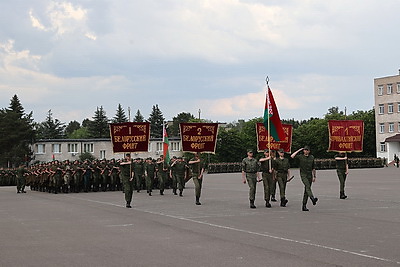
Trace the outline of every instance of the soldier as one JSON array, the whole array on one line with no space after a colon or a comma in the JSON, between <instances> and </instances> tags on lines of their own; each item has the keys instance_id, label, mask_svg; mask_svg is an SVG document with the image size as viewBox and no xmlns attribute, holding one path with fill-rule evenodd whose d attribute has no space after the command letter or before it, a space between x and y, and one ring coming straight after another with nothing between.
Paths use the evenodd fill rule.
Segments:
<instances>
[{"instance_id":1,"label":"soldier","mask_svg":"<svg viewBox=\"0 0 400 267\"><path fill-rule=\"evenodd\" d=\"M195 204L197 205L201 205L200 199L203 179L204 168L203 163L200 157L199 153L196 153L194 157L189 161L189 165L191 170L191 176L192 176L195 187L195 195L196 199Z\"/></svg>"},{"instance_id":2,"label":"soldier","mask_svg":"<svg viewBox=\"0 0 400 267\"><path fill-rule=\"evenodd\" d=\"M119 180L119 171L115 159L111 159L110 164L110 189L111 191L115 191L117 188L117 183Z\"/></svg>"},{"instance_id":3,"label":"soldier","mask_svg":"<svg viewBox=\"0 0 400 267\"><path fill-rule=\"evenodd\" d=\"M171 168L172 169L173 167L176 176L178 189L179 189L179 196L182 197L183 195L184 184L185 178L186 168L187 170L188 166L182 157L178 157L177 160L172 163Z\"/></svg>"},{"instance_id":4,"label":"soldier","mask_svg":"<svg viewBox=\"0 0 400 267\"><path fill-rule=\"evenodd\" d=\"M277 201L275 197L276 193L277 181L276 175L276 171L274 170L273 169L272 178L272 183L270 189L271 202L275 202ZM276 157L276 151L272 150L271 149L271 153L272 161L275 161Z\"/></svg>"},{"instance_id":5,"label":"soldier","mask_svg":"<svg viewBox=\"0 0 400 267\"><path fill-rule=\"evenodd\" d=\"M247 157L242 160L242 180L244 184L247 182L249 187L249 194L250 208L254 209L256 207L254 203L255 200L256 188L257 181L260 180L258 173L259 169L259 165L257 160L253 157L253 152L250 148L247 152Z\"/></svg>"},{"instance_id":6,"label":"soldier","mask_svg":"<svg viewBox=\"0 0 400 267\"><path fill-rule=\"evenodd\" d=\"M337 175L339 179L340 187L340 199L346 199L347 197L345 194L345 182L347 177L348 171L348 164L347 157L344 153L340 153L335 156L337 172Z\"/></svg>"},{"instance_id":7,"label":"soldier","mask_svg":"<svg viewBox=\"0 0 400 267\"><path fill-rule=\"evenodd\" d=\"M101 173L100 162L97 160L95 160L92 165L93 171L92 175L93 183L92 188L93 192L98 192L99 190L100 183L101 179Z\"/></svg>"},{"instance_id":8,"label":"soldier","mask_svg":"<svg viewBox=\"0 0 400 267\"><path fill-rule=\"evenodd\" d=\"M61 190L65 193L68 193L70 189L71 184L73 189L73 175L72 177L73 170L71 165L69 161L70 160L66 160L64 164L63 181L64 182L62 187L63 189Z\"/></svg>"},{"instance_id":9,"label":"soldier","mask_svg":"<svg viewBox=\"0 0 400 267\"><path fill-rule=\"evenodd\" d=\"M280 195L281 201L280 206L285 208L288 201L286 198L286 188L287 180L289 179L290 175L290 167L289 160L285 157L285 153L283 149L279 149L278 152L279 157L275 160L275 164L276 176L278 183L280 191Z\"/></svg>"},{"instance_id":10,"label":"soldier","mask_svg":"<svg viewBox=\"0 0 400 267\"><path fill-rule=\"evenodd\" d=\"M133 193L134 188L133 175L133 168L134 168L132 160L129 153L127 153L124 160L119 164L119 169L120 167L122 181L124 185L124 191L126 204L126 208L132 208L131 204Z\"/></svg>"},{"instance_id":11,"label":"soldier","mask_svg":"<svg viewBox=\"0 0 400 267\"><path fill-rule=\"evenodd\" d=\"M146 159L146 162L144 168L146 184L146 188L147 192L149 195L150 196L152 195L152 191L154 179L156 171L156 166L151 157L150 157Z\"/></svg>"},{"instance_id":12,"label":"soldier","mask_svg":"<svg viewBox=\"0 0 400 267\"><path fill-rule=\"evenodd\" d=\"M90 191L92 175L93 171L92 167L89 160L85 160L83 166L83 186L84 192L86 192Z\"/></svg>"},{"instance_id":13,"label":"soldier","mask_svg":"<svg viewBox=\"0 0 400 267\"><path fill-rule=\"evenodd\" d=\"M144 167L143 160L140 158L136 158L134 164L134 181L136 185L136 189L139 193L142 188L143 179L144 173Z\"/></svg>"},{"instance_id":14,"label":"soldier","mask_svg":"<svg viewBox=\"0 0 400 267\"><path fill-rule=\"evenodd\" d=\"M315 206L319 198L314 197L311 187L312 183L316 181L316 173L314 160L314 156L310 154L310 148L307 146L299 149L290 156L293 158L297 158L299 161L299 166L301 179L304 185L304 190L302 206L302 211L310 211L306 206L309 197ZM303 154L297 154L301 151L303 151Z\"/></svg>"},{"instance_id":15,"label":"soldier","mask_svg":"<svg viewBox=\"0 0 400 267\"><path fill-rule=\"evenodd\" d=\"M177 182L178 184L175 168L175 162L177 161L177 157L175 156L174 155L170 162L170 176L172 179L172 184L173 194L176 195L177 195Z\"/></svg>"},{"instance_id":16,"label":"soldier","mask_svg":"<svg viewBox=\"0 0 400 267\"><path fill-rule=\"evenodd\" d=\"M109 183L110 177L109 178L110 170L110 166L108 162L104 159L103 159L100 164L101 173L100 171L101 179L101 189L104 193L107 189L107 185L109 185L110 181Z\"/></svg>"},{"instance_id":17,"label":"soldier","mask_svg":"<svg viewBox=\"0 0 400 267\"><path fill-rule=\"evenodd\" d=\"M72 167L73 171L72 175L73 177L73 190L75 193L79 193L81 190L82 185L83 181L83 173L84 171L82 167L80 162L77 160L76 159ZM72 189L71 190L72 192Z\"/></svg>"},{"instance_id":18,"label":"soldier","mask_svg":"<svg viewBox=\"0 0 400 267\"><path fill-rule=\"evenodd\" d=\"M16 172L17 176L17 193L26 193L25 188L25 184L26 182L25 177L28 171L26 169L24 164L21 164L17 170Z\"/></svg>"},{"instance_id":19,"label":"soldier","mask_svg":"<svg viewBox=\"0 0 400 267\"><path fill-rule=\"evenodd\" d=\"M167 163L165 163L164 157L162 154L157 160L157 167L158 179L158 183L160 191L160 195L164 195L165 183L168 177L168 172L169 168Z\"/></svg>"},{"instance_id":20,"label":"soldier","mask_svg":"<svg viewBox=\"0 0 400 267\"><path fill-rule=\"evenodd\" d=\"M273 182L274 182L273 178L275 161L274 160L270 155L270 153L269 149L265 149L264 152L264 157L259 160L260 164L260 168L262 172L262 177L264 189L264 193L265 207L270 208L271 208L271 204L269 202L272 186Z\"/></svg>"}]
</instances>

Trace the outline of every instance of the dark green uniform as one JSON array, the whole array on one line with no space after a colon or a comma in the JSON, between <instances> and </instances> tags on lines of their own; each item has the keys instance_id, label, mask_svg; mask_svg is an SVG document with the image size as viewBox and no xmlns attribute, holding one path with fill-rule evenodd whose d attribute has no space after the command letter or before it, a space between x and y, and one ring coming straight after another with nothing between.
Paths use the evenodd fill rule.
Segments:
<instances>
[{"instance_id":1,"label":"dark green uniform","mask_svg":"<svg viewBox=\"0 0 400 267\"><path fill-rule=\"evenodd\" d=\"M123 162L119 165L121 177L122 181L124 185L124 191L126 203L126 207L131 207L131 203L133 194L134 187L134 183L132 178L132 174L134 166L133 162L129 163L130 162L125 160L124 162Z\"/></svg>"},{"instance_id":2,"label":"dark green uniform","mask_svg":"<svg viewBox=\"0 0 400 267\"><path fill-rule=\"evenodd\" d=\"M255 158L251 158L247 157L242 160L242 171L245 172L246 178L249 188L249 198L251 204L252 202L254 206L254 204L256 191L257 177L257 173L259 170L259 166L258 162Z\"/></svg>"},{"instance_id":3,"label":"dark green uniform","mask_svg":"<svg viewBox=\"0 0 400 267\"><path fill-rule=\"evenodd\" d=\"M348 197L345 195L345 183L347 176L346 171L347 173L347 159L337 159L339 158L343 158L344 156L343 154L339 154L335 156L336 162L337 175L339 180L340 186L340 198L343 199L344 199Z\"/></svg>"},{"instance_id":4,"label":"dark green uniform","mask_svg":"<svg viewBox=\"0 0 400 267\"><path fill-rule=\"evenodd\" d=\"M143 179L144 173L144 165L142 160L140 159L136 159L136 160L134 163L134 181L136 185L136 189L139 193L142 188Z\"/></svg>"},{"instance_id":5,"label":"dark green uniform","mask_svg":"<svg viewBox=\"0 0 400 267\"><path fill-rule=\"evenodd\" d=\"M25 174L28 172L26 168L22 166L21 167L17 169L16 173L17 177L17 193L26 193L24 189L25 189Z\"/></svg>"},{"instance_id":6,"label":"dark green uniform","mask_svg":"<svg viewBox=\"0 0 400 267\"><path fill-rule=\"evenodd\" d=\"M302 202L304 207L307 204L308 198L314 199L313 193L311 189L312 181L313 179L312 174L313 176L312 171L315 169L314 156L312 155L305 156L304 154L299 154L301 155L296 155L296 157L299 161L300 174L302 182L303 182L304 186L303 202Z\"/></svg>"},{"instance_id":7,"label":"dark green uniform","mask_svg":"<svg viewBox=\"0 0 400 267\"><path fill-rule=\"evenodd\" d=\"M157 162L157 170L158 176L157 174L158 182L158 186L160 190L160 194L162 195L164 194L165 184L168 177L168 174L169 168L168 164L164 162L164 159L159 159Z\"/></svg>"},{"instance_id":8,"label":"dark green uniform","mask_svg":"<svg viewBox=\"0 0 400 267\"><path fill-rule=\"evenodd\" d=\"M280 190L281 204L282 207L285 207L288 201L287 202L286 195L286 186L288 177L288 173L290 168L289 160L286 158L281 158L279 157L275 159L275 164L276 176Z\"/></svg>"},{"instance_id":9,"label":"dark green uniform","mask_svg":"<svg viewBox=\"0 0 400 267\"><path fill-rule=\"evenodd\" d=\"M145 164L144 170L145 169L146 188L148 194L151 195L153 186L154 179L156 171L156 167L155 163L152 160L148 160Z\"/></svg>"},{"instance_id":10,"label":"dark green uniform","mask_svg":"<svg viewBox=\"0 0 400 267\"><path fill-rule=\"evenodd\" d=\"M275 160L271 159L273 160L269 160L261 161L260 166L260 170L262 171L262 175L264 191L264 199L266 203L266 207L270 207L269 200L272 193L273 183L274 183L273 176L273 172L275 168ZM271 168L271 173L270 170L270 166Z\"/></svg>"},{"instance_id":11,"label":"dark green uniform","mask_svg":"<svg viewBox=\"0 0 400 267\"><path fill-rule=\"evenodd\" d=\"M200 200L202 187L203 177L204 165L202 159L201 161L201 158L199 162L195 162L199 160L199 158L194 158L189 161L189 163L189 164L191 172L191 176L193 180L195 187L196 206L197 205L201 205ZM190 163L190 162L194 162L196 163Z\"/></svg>"},{"instance_id":12,"label":"dark green uniform","mask_svg":"<svg viewBox=\"0 0 400 267\"><path fill-rule=\"evenodd\" d=\"M182 196L183 192L185 177L187 166L186 162L183 161L179 159L173 163L174 165L170 167L173 168L174 172L176 176L178 189L179 189L179 195Z\"/></svg>"}]
</instances>

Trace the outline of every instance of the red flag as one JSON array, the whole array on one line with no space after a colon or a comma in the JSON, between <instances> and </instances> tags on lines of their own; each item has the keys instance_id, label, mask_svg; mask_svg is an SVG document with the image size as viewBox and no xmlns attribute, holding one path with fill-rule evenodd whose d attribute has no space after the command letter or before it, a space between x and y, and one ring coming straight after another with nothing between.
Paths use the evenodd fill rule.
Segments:
<instances>
[{"instance_id":1,"label":"red flag","mask_svg":"<svg viewBox=\"0 0 400 267\"><path fill-rule=\"evenodd\" d=\"M265 108L264 113L264 125L267 130L268 128L268 120L270 120L270 134L274 139L276 141L281 141L285 139L286 137L279 115L272 93L269 87L268 88L268 92L267 92Z\"/></svg>"},{"instance_id":2,"label":"red flag","mask_svg":"<svg viewBox=\"0 0 400 267\"><path fill-rule=\"evenodd\" d=\"M170 159L169 152L169 143L168 136L165 125L163 125L163 150L164 162L168 164L169 164Z\"/></svg>"}]
</instances>

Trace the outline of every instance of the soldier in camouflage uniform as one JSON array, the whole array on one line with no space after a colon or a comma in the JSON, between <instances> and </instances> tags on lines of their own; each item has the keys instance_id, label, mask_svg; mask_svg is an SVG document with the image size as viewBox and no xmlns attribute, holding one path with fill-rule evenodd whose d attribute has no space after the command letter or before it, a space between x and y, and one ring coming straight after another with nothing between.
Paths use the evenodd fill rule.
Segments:
<instances>
[{"instance_id":1,"label":"soldier in camouflage uniform","mask_svg":"<svg viewBox=\"0 0 400 267\"><path fill-rule=\"evenodd\" d=\"M129 153L125 155L125 159L121 162L120 162L119 166L121 173L120 172L123 184L124 182L124 191L126 204L126 208L132 208L131 204L133 193L134 188L133 175L134 164L133 163Z\"/></svg>"},{"instance_id":2,"label":"soldier in camouflage uniform","mask_svg":"<svg viewBox=\"0 0 400 267\"><path fill-rule=\"evenodd\" d=\"M196 153L194 157L188 162L190 167L191 172L191 176L193 180L195 187L195 204L197 205L201 205L200 199L201 195L202 185L203 180L204 166L203 162L200 157L199 153Z\"/></svg>"},{"instance_id":3,"label":"soldier in camouflage uniform","mask_svg":"<svg viewBox=\"0 0 400 267\"><path fill-rule=\"evenodd\" d=\"M275 160L270 156L270 152L269 149L265 149L264 152L264 157L259 160L260 164L260 169L262 172L262 177L264 189L264 193L265 207L270 208L271 208L271 204L269 203L271 192L273 181L273 177L275 165Z\"/></svg>"},{"instance_id":4,"label":"soldier in camouflage uniform","mask_svg":"<svg viewBox=\"0 0 400 267\"><path fill-rule=\"evenodd\" d=\"M156 171L156 166L151 157L146 159L145 168L144 166L146 185L147 193L148 193L150 197L152 195L152 191L154 179Z\"/></svg>"},{"instance_id":5,"label":"soldier in camouflage uniform","mask_svg":"<svg viewBox=\"0 0 400 267\"><path fill-rule=\"evenodd\" d=\"M316 179L316 173L314 160L314 156L310 154L310 148L307 146L299 149L290 156L299 160L299 166L301 179L304 185L304 190L302 206L302 211L310 211L306 206L309 197L315 206L319 198L314 197L313 193L311 189L312 184ZM301 151L303 151L303 154L297 154Z\"/></svg>"},{"instance_id":6,"label":"soldier in camouflage uniform","mask_svg":"<svg viewBox=\"0 0 400 267\"><path fill-rule=\"evenodd\" d=\"M28 171L22 163L17 170L16 172L17 178L17 193L26 193L25 189L25 185L26 181L25 179L28 172Z\"/></svg>"},{"instance_id":7,"label":"soldier in camouflage uniform","mask_svg":"<svg viewBox=\"0 0 400 267\"><path fill-rule=\"evenodd\" d=\"M256 207L254 203L255 202L256 186L258 180L260 180L258 173L259 169L259 165L257 160L253 157L253 151L248 149L247 153L247 157L242 160L242 180L244 184L247 182L249 187L249 194L250 208L254 209Z\"/></svg>"},{"instance_id":8,"label":"soldier in camouflage uniform","mask_svg":"<svg viewBox=\"0 0 400 267\"><path fill-rule=\"evenodd\" d=\"M280 149L278 152L279 156L275 161L276 178L277 178L278 183L280 191L280 195L281 201L280 206L285 208L288 201L286 197L286 187L287 181L290 177L290 167L289 160L285 157L285 153L283 149Z\"/></svg>"},{"instance_id":9,"label":"soldier in camouflage uniform","mask_svg":"<svg viewBox=\"0 0 400 267\"><path fill-rule=\"evenodd\" d=\"M187 171L188 166L182 157L178 157L177 160L172 163L171 168L172 169L173 168L177 179L177 183L179 191L179 196L183 196L184 183L185 179L186 169Z\"/></svg>"},{"instance_id":10,"label":"soldier in camouflage uniform","mask_svg":"<svg viewBox=\"0 0 400 267\"><path fill-rule=\"evenodd\" d=\"M134 164L134 182L136 185L136 189L139 193L142 188L143 179L144 173L144 167L143 160L140 158L136 158Z\"/></svg>"},{"instance_id":11,"label":"soldier in camouflage uniform","mask_svg":"<svg viewBox=\"0 0 400 267\"><path fill-rule=\"evenodd\" d=\"M173 157L170 162L170 176L172 180L171 186L172 186L174 196L175 195L177 195L177 186L178 182L175 169L175 164L174 164L177 160L176 156L173 156Z\"/></svg>"},{"instance_id":12,"label":"soldier in camouflage uniform","mask_svg":"<svg viewBox=\"0 0 400 267\"><path fill-rule=\"evenodd\" d=\"M158 180L158 184L160 191L160 195L164 195L165 183L168 177L168 174L169 168L167 163L165 163L164 157L165 156L161 155L156 164L157 164L157 170L158 176L157 174Z\"/></svg>"},{"instance_id":13,"label":"soldier in camouflage uniform","mask_svg":"<svg viewBox=\"0 0 400 267\"><path fill-rule=\"evenodd\" d=\"M110 189L111 191L115 191L117 188L117 183L119 180L119 170L116 163L115 159L112 159L110 162Z\"/></svg>"},{"instance_id":14,"label":"soldier in camouflage uniform","mask_svg":"<svg viewBox=\"0 0 400 267\"><path fill-rule=\"evenodd\" d=\"M348 171L348 165L347 156L344 154L346 153L340 153L335 156L336 163L337 175L339 179L340 187L340 199L346 199L347 197L345 194L345 182L347 177Z\"/></svg>"}]
</instances>

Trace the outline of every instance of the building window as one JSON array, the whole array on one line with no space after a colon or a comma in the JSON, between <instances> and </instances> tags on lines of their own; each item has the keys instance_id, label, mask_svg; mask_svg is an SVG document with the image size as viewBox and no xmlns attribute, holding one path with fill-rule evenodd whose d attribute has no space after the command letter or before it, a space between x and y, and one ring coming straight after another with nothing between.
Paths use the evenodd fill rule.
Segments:
<instances>
[{"instance_id":1,"label":"building window","mask_svg":"<svg viewBox=\"0 0 400 267\"><path fill-rule=\"evenodd\" d=\"M83 144L83 152L87 152L92 153L94 152L94 147L93 143L85 143L87 144Z\"/></svg>"},{"instance_id":2,"label":"building window","mask_svg":"<svg viewBox=\"0 0 400 267\"><path fill-rule=\"evenodd\" d=\"M398 108L398 112L400 112L400 102L397 103Z\"/></svg>"},{"instance_id":3,"label":"building window","mask_svg":"<svg viewBox=\"0 0 400 267\"><path fill-rule=\"evenodd\" d=\"M400 132L400 121L398 124L398 132Z\"/></svg>"},{"instance_id":4,"label":"building window","mask_svg":"<svg viewBox=\"0 0 400 267\"><path fill-rule=\"evenodd\" d=\"M55 153L61 153L61 144L52 144L52 152Z\"/></svg>"},{"instance_id":5,"label":"building window","mask_svg":"<svg viewBox=\"0 0 400 267\"><path fill-rule=\"evenodd\" d=\"M379 97L381 95L383 95L383 86L378 86L378 93Z\"/></svg>"},{"instance_id":6,"label":"building window","mask_svg":"<svg viewBox=\"0 0 400 267\"><path fill-rule=\"evenodd\" d=\"M171 150L174 151L180 151L180 142L171 142Z\"/></svg>"},{"instance_id":7,"label":"building window","mask_svg":"<svg viewBox=\"0 0 400 267\"><path fill-rule=\"evenodd\" d=\"M394 132L394 123L389 123L388 127L389 125L389 130L387 130L391 133Z\"/></svg>"},{"instance_id":8,"label":"building window","mask_svg":"<svg viewBox=\"0 0 400 267\"><path fill-rule=\"evenodd\" d=\"M399 95L400 91L400 83L397 83L397 92Z\"/></svg>"},{"instance_id":9,"label":"building window","mask_svg":"<svg viewBox=\"0 0 400 267\"><path fill-rule=\"evenodd\" d=\"M163 151L163 143L161 142L157 142L156 145L156 151Z\"/></svg>"},{"instance_id":10,"label":"building window","mask_svg":"<svg viewBox=\"0 0 400 267\"><path fill-rule=\"evenodd\" d=\"M76 144L68 144L67 147L69 153L77 153L78 151L78 144L74 143Z\"/></svg>"},{"instance_id":11,"label":"building window","mask_svg":"<svg viewBox=\"0 0 400 267\"><path fill-rule=\"evenodd\" d=\"M106 151L104 150L100 150L100 159L105 159L106 157Z\"/></svg>"},{"instance_id":12,"label":"building window","mask_svg":"<svg viewBox=\"0 0 400 267\"><path fill-rule=\"evenodd\" d=\"M378 114L384 114L384 104L379 104L379 107Z\"/></svg>"},{"instance_id":13,"label":"building window","mask_svg":"<svg viewBox=\"0 0 400 267\"><path fill-rule=\"evenodd\" d=\"M388 103L388 113L393 113L394 111L394 107L393 103Z\"/></svg>"},{"instance_id":14,"label":"building window","mask_svg":"<svg viewBox=\"0 0 400 267\"><path fill-rule=\"evenodd\" d=\"M37 154L45 154L45 144L38 144L36 145L37 149Z\"/></svg>"},{"instance_id":15,"label":"building window","mask_svg":"<svg viewBox=\"0 0 400 267\"><path fill-rule=\"evenodd\" d=\"M386 152L386 146L385 142L381 142L380 145L380 152Z\"/></svg>"},{"instance_id":16,"label":"building window","mask_svg":"<svg viewBox=\"0 0 400 267\"><path fill-rule=\"evenodd\" d=\"M392 84L388 84L387 87L387 94L392 94Z\"/></svg>"},{"instance_id":17,"label":"building window","mask_svg":"<svg viewBox=\"0 0 400 267\"><path fill-rule=\"evenodd\" d=\"M385 130L384 123L380 123L379 126L379 133L384 133Z\"/></svg>"}]
</instances>

